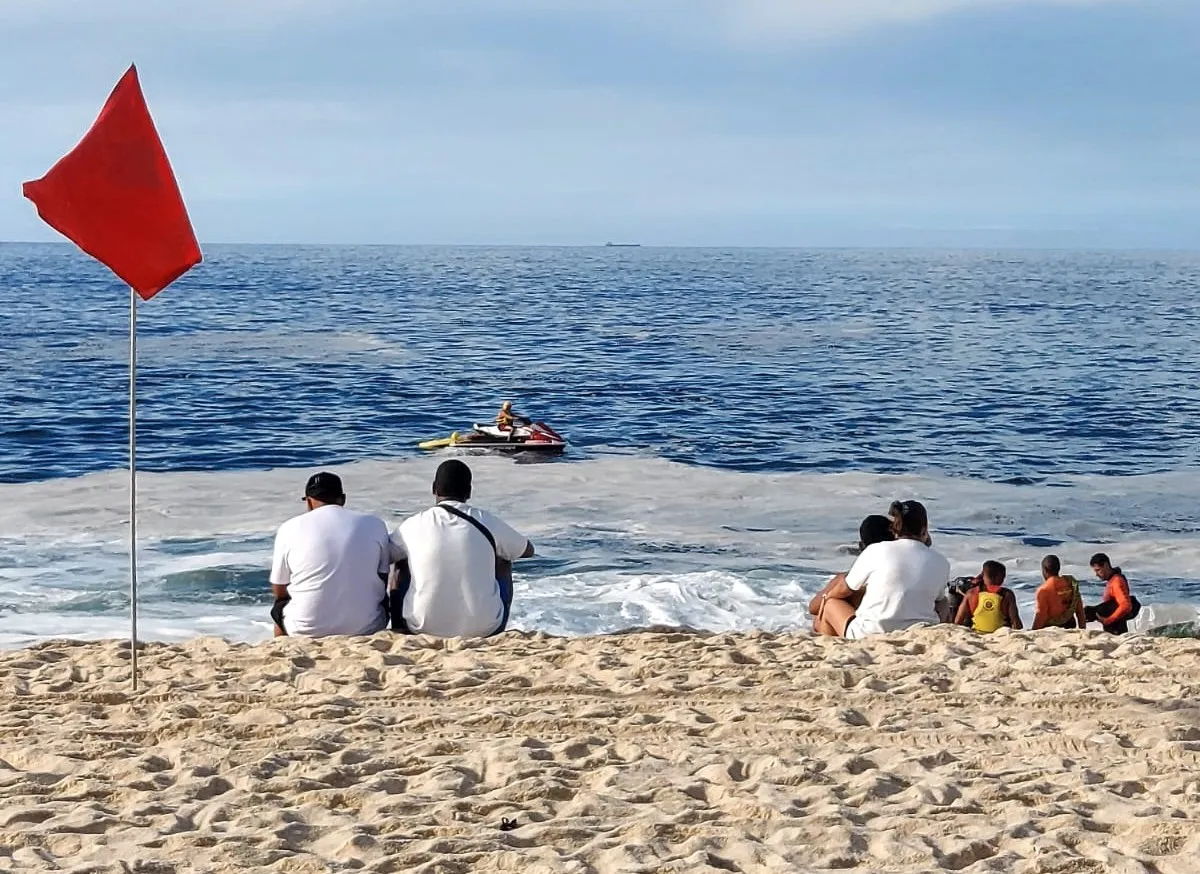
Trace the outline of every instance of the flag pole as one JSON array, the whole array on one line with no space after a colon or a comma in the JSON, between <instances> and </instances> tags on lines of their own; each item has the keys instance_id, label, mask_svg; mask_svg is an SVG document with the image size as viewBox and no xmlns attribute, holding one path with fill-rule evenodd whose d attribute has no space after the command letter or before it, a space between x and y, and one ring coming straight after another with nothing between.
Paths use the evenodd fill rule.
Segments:
<instances>
[{"instance_id":1,"label":"flag pole","mask_svg":"<svg viewBox=\"0 0 1200 874\"><path fill-rule=\"evenodd\" d=\"M131 286L130 293L129 396L129 477L130 594L132 687L135 692L138 687L138 673L137 650L138 639L137 624L137 526L136 457L136 373L137 359L136 336L138 295Z\"/></svg>"},{"instance_id":2,"label":"flag pole","mask_svg":"<svg viewBox=\"0 0 1200 874\"><path fill-rule=\"evenodd\" d=\"M141 90L135 65L131 65L115 86L86 135L41 178L23 183L22 192L34 204L41 219L105 266L130 287L129 402L129 474L130 658L133 690L138 690L136 426L136 326L139 298L147 301L202 261L202 255L168 159Z\"/></svg>"}]
</instances>

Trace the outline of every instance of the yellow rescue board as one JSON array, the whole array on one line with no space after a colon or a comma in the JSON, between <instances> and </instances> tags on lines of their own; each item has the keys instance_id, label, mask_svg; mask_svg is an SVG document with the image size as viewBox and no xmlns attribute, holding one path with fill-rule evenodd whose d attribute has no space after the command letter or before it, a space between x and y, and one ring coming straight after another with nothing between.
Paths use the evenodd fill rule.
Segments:
<instances>
[{"instance_id":1,"label":"yellow rescue board","mask_svg":"<svg viewBox=\"0 0 1200 874\"><path fill-rule=\"evenodd\" d=\"M431 450L444 448L455 445L458 441L458 436L456 432L449 437L425 441L418 444L418 448L425 450Z\"/></svg>"}]
</instances>

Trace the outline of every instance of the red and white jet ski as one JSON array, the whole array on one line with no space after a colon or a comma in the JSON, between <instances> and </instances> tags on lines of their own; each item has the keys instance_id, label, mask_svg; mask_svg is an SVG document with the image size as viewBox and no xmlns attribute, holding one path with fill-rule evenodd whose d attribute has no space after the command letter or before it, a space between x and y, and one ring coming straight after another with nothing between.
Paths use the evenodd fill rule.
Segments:
<instances>
[{"instance_id":1,"label":"red and white jet ski","mask_svg":"<svg viewBox=\"0 0 1200 874\"><path fill-rule=\"evenodd\" d=\"M446 448L478 449L502 452L536 452L542 454L555 454L563 452L567 445L566 440L541 420L516 424L511 428L475 423L470 431L453 433L447 437L421 442L418 447L425 450L436 450Z\"/></svg>"}]
</instances>

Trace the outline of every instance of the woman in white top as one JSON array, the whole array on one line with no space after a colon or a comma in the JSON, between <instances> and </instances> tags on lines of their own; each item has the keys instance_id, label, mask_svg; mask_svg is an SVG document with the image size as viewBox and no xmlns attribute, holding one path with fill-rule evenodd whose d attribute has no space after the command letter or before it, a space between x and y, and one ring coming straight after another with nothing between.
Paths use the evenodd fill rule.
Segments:
<instances>
[{"instance_id":1,"label":"woman in white top","mask_svg":"<svg viewBox=\"0 0 1200 874\"><path fill-rule=\"evenodd\" d=\"M929 540L927 514L924 506L915 500L894 503L892 510L895 541L875 543L864 549L844 579L836 582L825 595L813 628L820 634L857 639L870 635L905 629L920 624L933 624L939 622L934 601L943 596L950 574L950 565L947 559L927 544ZM856 608L852 602L862 592L860 605Z\"/></svg>"}]
</instances>

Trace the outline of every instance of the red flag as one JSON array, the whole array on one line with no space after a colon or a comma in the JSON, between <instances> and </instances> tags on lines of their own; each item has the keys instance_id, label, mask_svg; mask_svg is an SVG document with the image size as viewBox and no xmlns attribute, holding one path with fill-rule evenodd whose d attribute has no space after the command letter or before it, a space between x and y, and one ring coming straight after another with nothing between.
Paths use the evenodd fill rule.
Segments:
<instances>
[{"instance_id":1,"label":"red flag","mask_svg":"<svg viewBox=\"0 0 1200 874\"><path fill-rule=\"evenodd\" d=\"M41 218L92 256L106 265L146 301L203 259L173 173L140 88L136 68L132 65L115 87L89 131L73 150L57 162L42 179L24 183L23 194L34 203Z\"/></svg>"}]
</instances>

